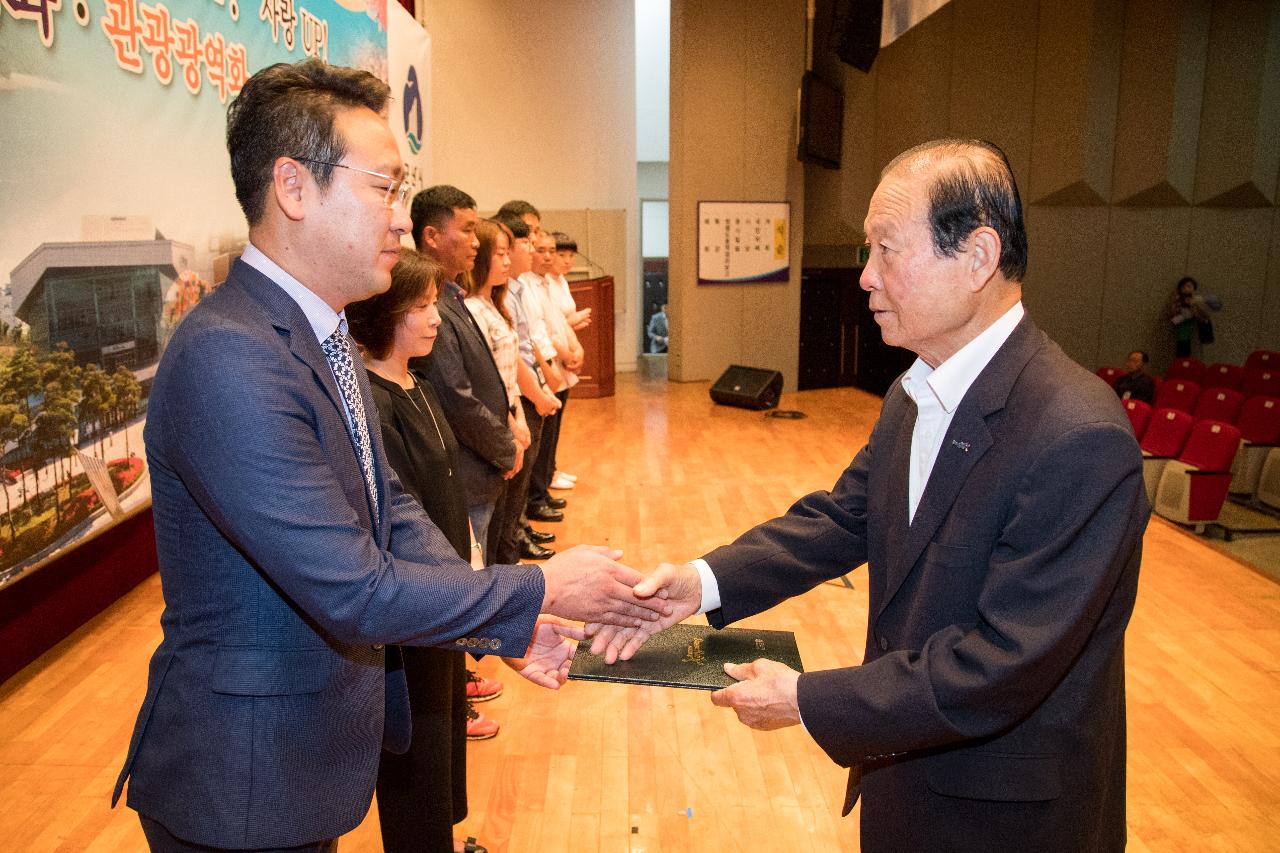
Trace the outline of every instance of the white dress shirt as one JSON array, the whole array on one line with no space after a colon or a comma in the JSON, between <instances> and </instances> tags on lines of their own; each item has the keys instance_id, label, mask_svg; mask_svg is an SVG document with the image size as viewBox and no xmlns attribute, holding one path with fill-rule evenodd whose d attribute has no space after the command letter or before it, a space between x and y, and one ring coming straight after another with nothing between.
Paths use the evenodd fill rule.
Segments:
<instances>
[{"instance_id":1,"label":"white dress shirt","mask_svg":"<svg viewBox=\"0 0 1280 853\"><path fill-rule=\"evenodd\" d=\"M1026 313L1020 301L937 368L930 368L922 359L917 359L902 380L904 390L917 404L918 412L912 438L909 478L909 522L913 519L945 435L956 410L970 387L1008 338ZM705 560L696 559L691 562L699 572L702 590L701 613L720 608L721 603L717 580Z\"/></svg>"},{"instance_id":2,"label":"white dress shirt","mask_svg":"<svg viewBox=\"0 0 1280 853\"><path fill-rule=\"evenodd\" d=\"M325 301L278 265L250 242L246 246L240 259L270 279L284 290L300 307L313 329L318 341L322 343L345 321L345 311L340 313L334 311Z\"/></svg>"}]
</instances>

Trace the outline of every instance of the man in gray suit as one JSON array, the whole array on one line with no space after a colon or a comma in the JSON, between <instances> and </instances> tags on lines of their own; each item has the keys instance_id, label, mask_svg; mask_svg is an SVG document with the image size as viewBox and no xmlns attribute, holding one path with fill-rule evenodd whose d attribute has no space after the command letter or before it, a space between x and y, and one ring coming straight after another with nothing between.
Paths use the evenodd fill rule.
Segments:
<instances>
[{"instance_id":1,"label":"man in gray suit","mask_svg":"<svg viewBox=\"0 0 1280 853\"><path fill-rule=\"evenodd\" d=\"M431 356L411 360L410 367L431 382L460 447L461 482L465 491L468 514L475 537L484 545L485 562L489 562L501 531L491 523L498 505L505 499L505 483L527 462L508 425L514 411L489 343L464 301L467 294L458 281L474 268L479 241L476 236L478 217L474 198L450 185L437 185L419 192L412 201L413 238L418 250L438 261L443 271L438 303L441 322Z\"/></svg>"},{"instance_id":2,"label":"man in gray suit","mask_svg":"<svg viewBox=\"0 0 1280 853\"><path fill-rule=\"evenodd\" d=\"M190 313L169 343L156 375L145 433L163 596L163 640L152 658L145 696L112 801L126 782L152 851L329 850L364 818L371 801L381 747L404 751L410 736L405 680L384 646L406 643L514 655L525 654L540 610L582 620L599 611L632 623L654 610L639 607L630 587L640 578L605 549L579 548L544 564L472 571L401 486L385 458L366 374L345 332L344 306L387 289L408 226L401 159L385 118L389 88L368 73L309 61L263 69L249 80L229 110L227 137L236 194L249 222L249 245L223 285ZM534 655L568 656L559 640L540 627Z\"/></svg>"},{"instance_id":3,"label":"man in gray suit","mask_svg":"<svg viewBox=\"0 0 1280 853\"><path fill-rule=\"evenodd\" d=\"M666 565L635 589L639 595L665 588L678 608L661 626L702 611L716 627L742 619L868 562L869 628L861 666L801 674L768 659L725 666L738 683L711 696L753 728L772 729L800 723L834 761L851 769L844 813L862 796L862 851L1114 851L1125 847L1125 765L1124 636L1136 593L1143 532L1149 516L1138 448L1117 398L1100 380L1070 360L1025 315L1020 299L1027 252L1020 202L1009 163L995 146L979 141L943 140L909 149L886 167L864 223L871 254L861 280L886 343L909 348L920 358L890 389L869 440L830 492L808 494L783 515L684 567ZM656 627L603 631L595 646L626 659Z\"/></svg>"}]
</instances>

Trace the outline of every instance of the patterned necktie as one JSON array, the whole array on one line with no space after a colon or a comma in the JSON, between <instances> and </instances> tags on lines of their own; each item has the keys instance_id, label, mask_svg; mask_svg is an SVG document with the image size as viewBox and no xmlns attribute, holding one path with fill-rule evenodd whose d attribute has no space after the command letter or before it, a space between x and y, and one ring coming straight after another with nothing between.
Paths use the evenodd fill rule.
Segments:
<instances>
[{"instance_id":1,"label":"patterned necktie","mask_svg":"<svg viewBox=\"0 0 1280 853\"><path fill-rule=\"evenodd\" d=\"M375 518L378 514L378 504L371 443L365 415L365 411L355 374L354 364L343 323L322 344L322 348L331 367L347 407L349 421Z\"/></svg>"}]
</instances>

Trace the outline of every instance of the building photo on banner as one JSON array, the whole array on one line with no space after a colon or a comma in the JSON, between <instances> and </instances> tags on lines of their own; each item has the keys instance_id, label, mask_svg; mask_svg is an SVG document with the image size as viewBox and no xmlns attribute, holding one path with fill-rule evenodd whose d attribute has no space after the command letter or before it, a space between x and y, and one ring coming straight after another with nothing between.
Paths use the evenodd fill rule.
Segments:
<instances>
[{"instance_id":1,"label":"building photo on banner","mask_svg":"<svg viewBox=\"0 0 1280 853\"><path fill-rule=\"evenodd\" d=\"M7 154L0 172L0 473L5 493L0 515L0 588L151 505L142 438L150 383L166 343L191 308L217 287L245 246L248 229L234 195L225 143L226 110L250 75L267 66L311 57L367 70L389 83L393 98L389 118L415 189L430 175L424 136L429 123L429 37L394 0L200 0L149 3L132 0L0 0L0 146Z\"/></svg>"}]
</instances>

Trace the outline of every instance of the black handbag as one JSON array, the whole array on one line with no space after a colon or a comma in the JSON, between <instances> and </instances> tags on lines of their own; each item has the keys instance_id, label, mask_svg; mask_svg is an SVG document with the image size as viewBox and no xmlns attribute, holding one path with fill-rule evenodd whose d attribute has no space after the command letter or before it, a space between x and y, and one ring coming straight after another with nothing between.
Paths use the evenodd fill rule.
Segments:
<instances>
[{"instance_id":1,"label":"black handbag","mask_svg":"<svg viewBox=\"0 0 1280 853\"><path fill-rule=\"evenodd\" d=\"M1208 319L1197 321L1197 327L1198 337L1201 344L1209 344L1213 343L1215 339L1212 321Z\"/></svg>"}]
</instances>

